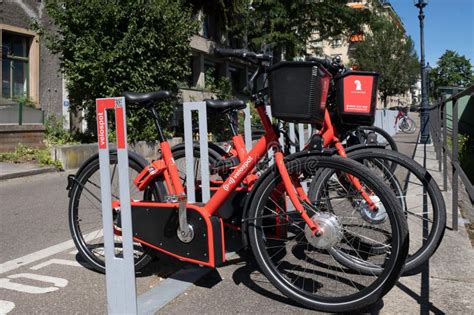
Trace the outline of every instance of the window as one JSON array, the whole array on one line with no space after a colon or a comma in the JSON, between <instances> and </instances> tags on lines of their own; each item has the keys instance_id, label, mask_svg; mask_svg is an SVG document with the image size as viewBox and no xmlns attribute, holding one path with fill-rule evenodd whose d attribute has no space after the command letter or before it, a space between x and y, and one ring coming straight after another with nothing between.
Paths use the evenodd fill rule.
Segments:
<instances>
[{"instance_id":1,"label":"window","mask_svg":"<svg viewBox=\"0 0 474 315\"><path fill-rule=\"evenodd\" d=\"M216 64L210 61L205 61L204 66L204 71L205 87L208 88L213 88L217 84L218 78L218 73L217 69Z\"/></svg>"},{"instance_id":2,"label":"window","mask_svg":"<svg viewBox=\"0 0 474 315\"><path fill-rule=\"evenodd\" d=\"M29 97L29 56L28 58L31 39L28 37L17 35L13 33L3 32L2 35L2 96L6 98L15 99L22 97Z\"/></svg>"},{"instance_id":3,"label":"window","mask_svg":"<svg viewBox=\"0 0 474 315\"><path fill-rule=\"evenodd\" d=\"M214 15L205 15L203 17L203 23L202 25L203 37L207 38L211 40L216 40L218 36L217 35L217 21Z\"/></svg>"},{"instance_id":4,"label":"window","mask_svg":"<svg viewBox=\"0 0 474 315\"><path fill-rule=\"evenodd\" d=\"M244 79L245 81L245 74L243 69L233 67L229 67L230 78L233 94L242 94L245 84Z\"/></svg>"},{"instance_id":5,"label":"window","mask_svg":"<svg viewBox=\"0 0 474 315\"><path fill-rule=\"evenodd\" d=\"M333 48L337 48L342 46L342 39L340 38L336 38L332 40L331 43L331 47Z\"/></svg>"}]
</instances>

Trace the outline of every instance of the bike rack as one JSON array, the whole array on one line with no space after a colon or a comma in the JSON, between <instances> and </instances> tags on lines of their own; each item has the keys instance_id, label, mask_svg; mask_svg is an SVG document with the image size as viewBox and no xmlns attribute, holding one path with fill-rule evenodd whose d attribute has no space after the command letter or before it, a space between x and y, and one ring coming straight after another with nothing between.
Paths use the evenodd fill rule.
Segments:
<instances>
[{"instance_id":1,"label":"bike rack","mask_svg":"<svg viewBox=\"0 0 474 315\"><path fill-rule=\"evenodd\" d=\"M100 174L104 243L106 270L107 309L109 314L137 314L135 275L133 250L132 227L129 184L128 183L128 153L125 100L123 96L113 98L102 98L96 100L97 127L100 168ZM111 181L109 165L110 158L109 149L107 110L114 110L116 128L119 182L121 218L122 228L122 257L116 257L115 252L111 190Z\"/></svg>"},{"instance_id":2,"label":"bike rack","mask_svg":"<svg viewBox=\"0 0 474 315\"><path fill-rule=\"evenodd\" d=\"M206 202L210 199L209 176L209 164L207 130L207 110L205 102L186 102L183 104L184 126L185 160L186 160L186 186L188 202L195 202L195 188L193 147L193 136L192 131L193 129L192 112L197 110L198 116L200 158L202 202ZM244 136L247 150L250 151L252 147L251 121L250 108L248 104L244 111Z\"/></svg>"}]
</instances>

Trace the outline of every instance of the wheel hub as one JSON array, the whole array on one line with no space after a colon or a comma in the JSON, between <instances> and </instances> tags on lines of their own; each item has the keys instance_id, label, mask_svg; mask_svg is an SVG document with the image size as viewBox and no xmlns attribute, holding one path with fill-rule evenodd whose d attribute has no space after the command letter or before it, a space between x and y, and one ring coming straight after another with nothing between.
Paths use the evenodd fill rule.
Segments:
<instances>
[{"instance_id":1,"label":"wheel hub","mask_svg":"<svg viewBox=\"0 0 474 315\"><path fill-rule=\"evenodd\" d=\"M386 220L387 214L386 210L379 197L377 196L370 196L372 202L376 205L377 209L375 210L370 209L369 205L365 200L361 202L361 206L360 210L362 218L366 221L372 224L380 224L384 222Z\"/></svg>"},{"instance_id":2,"label":"wheel hub","mask_svg":"<svg viewBox=\"0 0 474 315\"><path fill-rule=\"evenodd\" d=\"M305 227L305 236L308 242L313 246L319 249L328 249L334 246L342 240L343 236L343 229L341 224L336 216L330 213L326 212L319 212L311 217L311 220L319 226L322 232L322 236L315 236L307 224Z\"/></svg>"}]
</instances>

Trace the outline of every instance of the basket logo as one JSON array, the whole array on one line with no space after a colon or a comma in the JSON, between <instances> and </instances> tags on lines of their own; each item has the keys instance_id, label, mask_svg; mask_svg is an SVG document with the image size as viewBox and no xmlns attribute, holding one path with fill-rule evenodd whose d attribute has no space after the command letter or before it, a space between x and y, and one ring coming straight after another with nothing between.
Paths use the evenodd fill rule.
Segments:
<instances>
[{"instance_id":1,"label":"basket logo","mask_svg":"<svg viewBox=\"0 0 474 315\"><path fill-rule=\"evenodd\" d=\"M362 91L362 85L360 80L355 80L354 83L356 86L356 91Z\"/></svg>"}]
</instances>

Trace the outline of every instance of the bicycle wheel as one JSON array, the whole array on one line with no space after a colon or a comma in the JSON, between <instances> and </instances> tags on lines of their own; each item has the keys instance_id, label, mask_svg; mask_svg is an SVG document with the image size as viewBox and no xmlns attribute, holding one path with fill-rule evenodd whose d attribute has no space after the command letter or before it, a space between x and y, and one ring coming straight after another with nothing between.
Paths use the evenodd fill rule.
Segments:
<instances>
[{"instance_id":1,"label":"bicycle wheel","mask_svg":"<svg viewBox=\"0 0 474 315\"><path fill-rule=\"evenodd\" d=\"M70 231L75 244L80 254L94 270L105 273L105 258L101 201L101 194L99 160L98 155L86 161L86 165L75 178L75 182L70 192L69 213L68 218ZM138 190L132 181L148 163L144 160L135 155L129 155L129 171L130 197L134 200L150 200L159 201L163 200L164 193L162 184L155 183L143 192ZM110 157L111 191L113 203L118 201L120 196L118 183L117 152L111 150ZM151 259L150 248L134 241L135 270L138 271L146 265ZM113 208L114 228L117 232L114 236L116 257L122 254L122 238L120 234L120 207Z\"/></svg>"},{"instance_id":2,"label":"bicycle wheel","mask_svg":"<svg viewBox=\"0 0 474 315\"><path fill-rule=\"evenodd\" d=\"M410 245L409 252L402 275L411 275L418 272L426 261L433 255L441 242L444 234L446 222L446 210L444 200L437 184L427 171L416 162L404 155L397 152L374 148L367 148L348 153L348 157L362 163L370 169L390 187L395 194L407 219L410 236ZM349 259L342 253L336 253L335 257L349 267L362 272L379 272L371 266ZM327 182L327 178L334 176L334 172L325 171L312 185L309 191L309 195L312 200L320 198L316 193L323 191L320 186ZM392 172L387 165L396 164L396 171ZM367 246L363 242L353 246ZM376 251L378 246L371 246L371 250Z\"/></svg>"},{"instance_id":3,"label":"bicycle wheel","mask_svg":"<svg viewBox=\"0 0 474 315\"><path fill-rule=\"evenodd\" d=\"M350 160L337 157L324 157L309 153L290 155L286 160L285 164L292 179L304 183L312 178L318 170L327 170L357 177L368 191L378 198L379 209L385 218L384 223L375 225L363 220L359 214L359 207L353 200L360 199L359 192L342 190L343 186L331 188L326 197L337 203L337 212L326 209L324 199L313 205L304 204L308 215L323 228L324 234L320 238L313 236L299 214L291 206L283 207L290 204L283 187L282 179L274 166L268 170L255 186L255 197L250 206L248 218L248 229L250 244L255 257L262 271L275 287L288 297L301 304L320 311L333 312L352 311L373 304L391 289L400 275L408 249L408 236L406 223L397 201L392 192L388 189L362 165ZM331 253L334 248L352 255L368 264L372 263L382 268L384 272L368 274L350 270L334 258ZM373 254L363 249L355 248L344 237L348 233L386 246L386 250L382 253Z\"/></svg>"},{"instance_id":4,"label":"bicycle wheel","mask_svg":"<svg viewBox=\"0 0 474 315\"><path fill-rule=\"evenodd\" d=\"M402 132L409 134L414 133L416 129L416 125L415 127L413 127L415 123L414 122L411 118L407 117L402 117L399 122L399 127Z\"/></svg>"},{"instance_id":5,"label":"bicycle wheel","mask_svg":"<svg viewBox=\"0 0 474 315\"><path fill-rule=\"evenodd\" d=\"M211 179L216 180L225 180L232 171L230 167L225 167L224 157L218 152L208 147L209 167L209 172ZM172 148L172 152L179 175L183 185L186 189L187 176L186 171L186 159L185 148L182 146L178 146L180 147ZM195 146L193 149L193 168L195 184L195 187L198 191L201 183L201 171L200 148ZM216 167L220 169L217 172L212 169Z\"/></svg>"},{"instance_id":6,"label":"bicycle wheel","mask_svg":"<svg viewBox=\"0 0 474 315\"><path fill-rule=\"evenodd\" d=\"M371 139L369 134L374 133L375 135L375 140L377 144L387 145L384 148L393 151L398 151L397 145L393 138L383 129L376 126L359 126L354 133L356 137L357 141L356 143L352 142L354 144L369 144Z\"/></svg>"}]
</instances>

